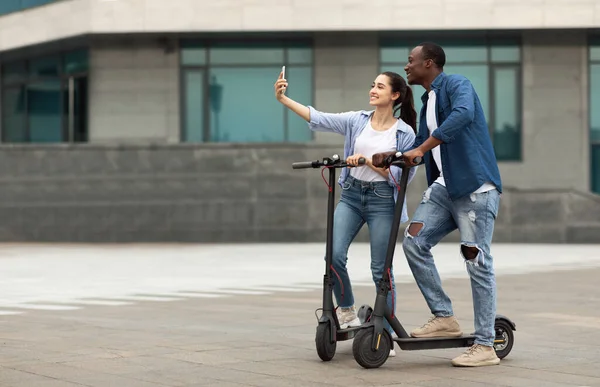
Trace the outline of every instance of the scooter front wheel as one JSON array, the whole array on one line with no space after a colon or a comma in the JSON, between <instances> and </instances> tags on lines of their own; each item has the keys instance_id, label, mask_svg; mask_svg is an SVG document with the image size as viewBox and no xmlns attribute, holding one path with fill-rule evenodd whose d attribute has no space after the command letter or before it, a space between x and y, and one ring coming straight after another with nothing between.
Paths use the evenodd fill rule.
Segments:
<instances>
[{"instance_id":1,"label":"scooter front wheel","mask_svg":"<svg viewBox=\"0 0 600 387\"><path fill-rule=\"evenodd\" d=\"M329 322L320 322L317 327L316 331L316 335L315 339L317 352L322 361L328 361L332 360L335 354L337 344L335 340L332 343L331 336L332 338L331 331L333 328L333 337L336 337L335 327Z\"/></svg>"},{"instance_id":2,"label":"scooter front wheel","mask_svg":"<svg viewBox=\"0 0 600 387\"><path fill-rule=\"evenodd\" d=\"M378 368L386 362L390 352L392 344L391 338L389 334L386 330L383 331L379 339L378 347L374 352L371 347L374 334L374 327L360 329L354 338L352 347L354 357L358 364L367 369L374 368Z\"/></svg>"}]
</instances>

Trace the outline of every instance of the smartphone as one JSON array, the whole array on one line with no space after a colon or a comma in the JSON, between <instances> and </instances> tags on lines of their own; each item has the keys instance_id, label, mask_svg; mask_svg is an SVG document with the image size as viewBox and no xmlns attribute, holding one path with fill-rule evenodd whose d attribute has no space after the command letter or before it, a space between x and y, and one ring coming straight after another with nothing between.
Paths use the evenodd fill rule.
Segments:
<instances>
[{"instance_id":1,"label":"smartphone","mask_svg":"<svg viewBox=\"0 0 600 387\"><path fill-rule=\"evenodd\" d=\"M282 76L283 74L282 78L285 79L285 67L287 66L282 66Z\"/></svg>"}]
</instances>

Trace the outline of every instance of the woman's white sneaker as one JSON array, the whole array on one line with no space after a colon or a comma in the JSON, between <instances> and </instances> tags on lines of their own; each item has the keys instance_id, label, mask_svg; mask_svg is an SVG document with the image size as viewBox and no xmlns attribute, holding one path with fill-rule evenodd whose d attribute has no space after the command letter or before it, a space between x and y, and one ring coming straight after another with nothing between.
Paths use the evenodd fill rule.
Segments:
<instances>
[{"instance_id":1,"label":"woman's white sneaker","mask_svg":"<svg viewBox=\"0 0 600 387\"><path fill-rule=\"evenodd\" d=\"M355 306L346 308L340 307L339 309L338 318L340 325L341 329L345 329L351 327L357 327L361 325L359 318L357 317L356 310Z\"/></svg>"}]
</instances>

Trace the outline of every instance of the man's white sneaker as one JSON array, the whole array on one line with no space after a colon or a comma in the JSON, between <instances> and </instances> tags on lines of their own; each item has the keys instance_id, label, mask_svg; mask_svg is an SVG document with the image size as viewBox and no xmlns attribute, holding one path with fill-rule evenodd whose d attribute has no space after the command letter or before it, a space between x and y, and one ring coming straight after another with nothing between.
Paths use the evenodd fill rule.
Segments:
<instances>
[{"instance_id":1,"label":"man's white sneaker","mask_svg":"<svg viewBox=\"0 0 600 387\"><path fill-rule=\"evenodd\" d=\"M452 359L452 365L459 367L475 367L497 365L501 362L497 356L493 347L476 344L467 349L463 354Z\"/></svg>"}]
</instances>

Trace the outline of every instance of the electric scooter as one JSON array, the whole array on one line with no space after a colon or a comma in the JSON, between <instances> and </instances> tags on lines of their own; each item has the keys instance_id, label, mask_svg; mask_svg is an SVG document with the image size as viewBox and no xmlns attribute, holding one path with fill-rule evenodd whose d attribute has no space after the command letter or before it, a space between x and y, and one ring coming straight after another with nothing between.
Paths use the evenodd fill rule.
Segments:
<instances>
[{"instance_id":1,"label":"electric scooter","mask_svg":"<svg viewBox=\"0 0 600 387\"><path fill-rule=\"evenodd\" d=\"M378 284L375 304L373 308L368 305L362 305L357 314L360 320L365 322L354 330L355 335L352 347L354 359L364 368L377 368L385 363L394 342L403 350L420 350L465 347L471 347L474 343L474 336L431 338L414 338L409 335L387 305L387 296L391 289L391 281L385 277L392 265L407 184L410 167L406 165L399 152L392 152L383 160L383 166L389 167L393 165L402 168L402 173L398 189L398 196L395 206L394 218L387 249L384 273ZM496 315L494 348L498 357L502 359L508 355L513 347L514 339L515 323L503 315ZM388 321L397 336L393 339L388 331L384 327L384 319ZM414 160L416 164L420 164L420 160Z\"/></svg>"},{"instance_id":2,"label":"electric scooter","mask_svg":"<svg viewBox=\"0 0 600 387\"><path fill-rule=\"evenodd\" d=\"M323 173L326 168L329 172L328 181L329 190L327 204L327 221L325 265L325 273L323 279L323 303L322 308L316 310L315 312L318 322L315 339L318 356L324 361L331 361L335 355L337 342L352 339L355 335L358 327L341 328L335 309L333 301L333 277L334 273L332 261L333 247L333 225L335 194L336 176L336 169L343 168L350 165L340 159L339 155L335 154L331 157L326 157L321 160L298 162L292 164L293 169L319 168L323 168L322 173L323 179L325 179ZM357 165L364 165L365 159L360 157ZM320 317L317 316L319 310L323 311ZM362 324L366 320L361 320Z\"/></svg>"}]
</instances>

